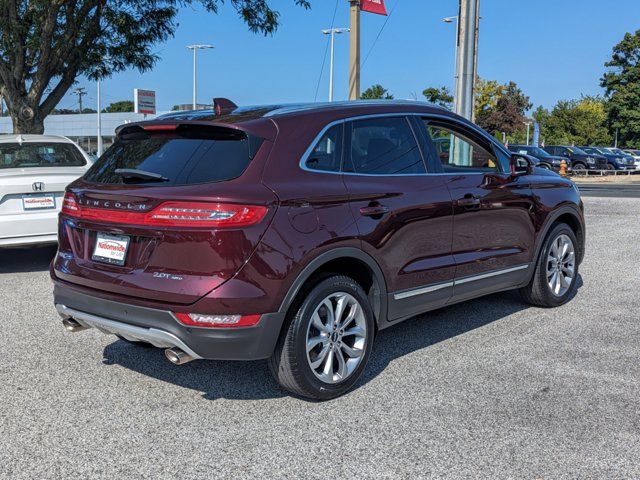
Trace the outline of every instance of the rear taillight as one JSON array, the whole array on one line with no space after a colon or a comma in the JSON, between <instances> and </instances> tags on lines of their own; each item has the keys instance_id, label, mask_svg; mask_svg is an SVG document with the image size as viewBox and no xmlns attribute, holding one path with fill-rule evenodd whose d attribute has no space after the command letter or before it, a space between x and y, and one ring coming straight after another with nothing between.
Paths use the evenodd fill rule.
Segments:
<instances>
[{"instance_id":1,"label":"rear taillight","mask_svg":"<svg viewBox=\"0 0 640 480\"><path fill-rule=\"evenodd\" d=\"M79 206L73 194L66 192L64 196L61 211L64 214L71 216L79 216Z\"/></svg>"},{"instance_id":2,"label":"rear taillight","mask_svg":"<svg viewBox=\"0 0 640 480\"><path fill-rule=\"evenodd\" d=\"M181 226L232 227L239 227L251 225L260 222L264 217L267 211L267 207L261 206L227 204L168 202L161 205L148 213L144 223L151 225Z\"/></svg>"},{"instance_id":3,"label":"rear taillight","mask_svg":"<svg viewBox=\"0 0 640 480\"><path fill-rule=\"evenodd\" d=\"M255 326L260 320L261 315L224 315L188 313L174 313L179 322L184 325L191 326L209 328L223 328L246 327Z\"/></svg>"},{"instance_id":4,"label":"rear taillight","mask_svg":"<svg viewBox=\"0 0 640 480\"><path fill-rule=\"evenodd\" d=\"M72 193L67 193L64 198L62 210L63 214L82 219L131 225L167 226L174 227L230 228L235 227L243 227L259 223L264 217L268 210L265 206L199 202L166 202L147 212L134 212L90 207L79 205Z\"/></svg>"}]
</instances>

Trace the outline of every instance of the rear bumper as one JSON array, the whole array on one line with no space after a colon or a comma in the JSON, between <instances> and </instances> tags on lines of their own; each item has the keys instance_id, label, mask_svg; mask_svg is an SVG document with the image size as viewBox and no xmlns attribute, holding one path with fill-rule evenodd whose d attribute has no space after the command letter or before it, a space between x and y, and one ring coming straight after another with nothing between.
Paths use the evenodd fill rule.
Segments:
<instances>
[{"instance_id":1,"label":"rear bumper","mask_svg":"<svg viewBox=\"0 0 640 480\"><path fill-rule=\"evenodd\" d=\"M195 358L218 360L258 360L270 357L275 347L284 319L284 313L263 314L259 323L255 327L212 329L188 327L179 323L170 311L144 307L107 300L88 295L66 285L56 282L54 289L54 302L59 313L64 318L72 318L84 326L98 329L106 333L119 334L126 338L145 341L163 348L178 347Z\"/></svg>"}]
</instances>

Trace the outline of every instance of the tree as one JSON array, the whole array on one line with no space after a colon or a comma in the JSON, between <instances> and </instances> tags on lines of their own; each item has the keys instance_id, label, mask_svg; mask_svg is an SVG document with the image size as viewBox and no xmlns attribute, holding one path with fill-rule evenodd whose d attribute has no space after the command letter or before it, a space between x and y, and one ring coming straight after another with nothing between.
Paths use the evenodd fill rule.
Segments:
<instances>
[{"instance_id":1,"label":"tree","mask_svg":"<svg viewBox=\"0 0 640 480\"><path fill-rule=\"evenodd\" d=\"M509 134L513 134L522 130L525 119L525 113L532 105L529 99L516 84L515 82L510 82L504 87L504 91L498 96L494 106L481 110L476 118L476 122L484 129L495 134L502 132Z\"/></svg>"},{"instance_id":2,"label":"tree","mask_svg":"<svg viewBox=\"0 0 640 480\"><path fill-rule=\"evenodd\" d=\"M393 99L395 97L391 94L387 92L389 91L383 87L379 84L375 84L367 89L362 93L360 97L361 99L370 100L380 99L389 100Z\"/></svg>"},{"instance_id":3,"label":"tree","mask_svg":"<svg viewBox=\"0 0 640 480\"><path fill-rule=\"evenodd\" d=\"M432 87L426 88L422 93L427 100L429 102L451 110L453 106L454 98L446 86L440 88Z\"/></svg>"},{"instance_id":4,"label":"tree","mask_svg":"<svg viewBox=\"0 0 640 480\"><path fill-rule=\"evenodd\" d=\"M610 130L619 132L619 140L624 146L640 148L640 29L633 34L628 32L622 41L614 47L611 60L604 65L609 69L604 75L601 81L601 85L605 90L605 97L607 101L607 117Z\"/></svg>"},{"instance_id":5,"label":"tree","mask_svg":"<svg viewBox=\"0 0 640 480\"><path fill-rule=\"evenodd\" d=\"M551 112L541 107L536 110L534 117L540 125L541 131L541 136L545 143L577 145L607 145L612 141L607 126L607 116L604 98L599 97L585 96L578 100L561 100L554 107Z\"/></svg>"},{"instance_id":6,"label":"tree","mask_svg":"<svg viewBox=\"0 0 640 480\"><path fill-rule=\"evenodd\" d=\"M476 119L488 115L489 111L495 108L499 97L503 95L506 89L506 85L501 84L494 80L485 80L479 77L476 79L475 92L475 99L474 118Z\"/></svg>"},{"instance_id":7,"label":"tree","mask_svg":"<svg viewBox=\"0 0 640 480\"><path fill-rule=\"evenodd\" d=\"M135 111L134 110L134 102L127 100L123 100L121 101L113 102L107 107L103 110L106 113L131 112Z\"/></svg>"},{"instance_id":8,"label":"tree","mask_svg":"<svg viewBox=\"0 0 640 480\"><path fill-rule=\"evenodd\" d=\"M0 94L5 100L12 119L15 133L42 133L44 129L44 118L53 110L81 74L95 80L129 68L134 68L142 72L150 70L159 58L153 51L154 45L172 36L177 26L175 19L179 8L200 3L208 12L217 13L222 0L0 0ZM270 0L230 0L229 2L247 24L251 31L272 34L278 26L279 14L269 7ZM298 5L309 9L310 0L292 0Z\"/></svg>"}]
</instances>

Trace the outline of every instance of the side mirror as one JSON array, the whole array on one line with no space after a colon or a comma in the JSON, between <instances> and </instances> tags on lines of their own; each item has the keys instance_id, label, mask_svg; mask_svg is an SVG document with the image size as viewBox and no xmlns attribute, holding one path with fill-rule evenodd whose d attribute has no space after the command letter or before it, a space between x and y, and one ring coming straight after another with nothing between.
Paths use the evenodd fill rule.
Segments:
<instances>
[{"instance_id":1,"label":"side mirror","mask_svg":"<svg viewBox=\"0 0 640 480\"><path fill-rule=\"evenodd\" d=\"M518 154L513 154L510 159L510 163L511 175L513 176L528 175L533 173L534 166L534 162L529 158Z\"/></svg>"}]
</instances>

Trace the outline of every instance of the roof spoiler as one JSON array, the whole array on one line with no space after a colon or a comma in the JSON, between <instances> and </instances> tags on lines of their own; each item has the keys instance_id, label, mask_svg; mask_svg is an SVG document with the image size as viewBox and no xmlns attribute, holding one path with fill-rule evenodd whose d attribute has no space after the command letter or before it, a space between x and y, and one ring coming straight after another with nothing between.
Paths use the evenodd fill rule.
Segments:
<instances>
[{"instance_id":1,"label":"roof spoiler","mask_svg":"<svg viewBox=\"0 0 640 480\"><path fill-rule=\"evenodd\" d=\"M221 115L228 114L232 112L238 108L236 104L230 100L225 98L213 98L214 107L214 111L217 116Z\"/></svg>"}]
</instances>

